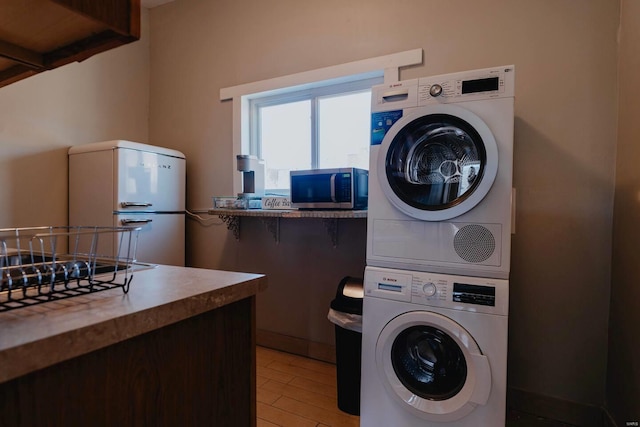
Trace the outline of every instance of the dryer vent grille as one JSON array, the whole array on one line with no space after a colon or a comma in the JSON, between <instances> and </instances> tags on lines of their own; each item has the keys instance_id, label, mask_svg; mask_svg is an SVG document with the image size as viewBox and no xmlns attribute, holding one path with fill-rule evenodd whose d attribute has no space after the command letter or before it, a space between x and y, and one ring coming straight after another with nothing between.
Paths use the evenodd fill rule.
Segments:
<instances>
[{"instance_id":1,"label":"dryer vent grille","mask_svg":"<svg viewBox=\"0 0 640 427\"><path fill-rule=\"evenodd\" d=\"M488 228L479 225L474 224L464 226L457 232L454 238L454 248L457 254L465 261L473 263L478 263L487 260L494 253L496 246L495 238Z\"/></svg>"}]
</instances>

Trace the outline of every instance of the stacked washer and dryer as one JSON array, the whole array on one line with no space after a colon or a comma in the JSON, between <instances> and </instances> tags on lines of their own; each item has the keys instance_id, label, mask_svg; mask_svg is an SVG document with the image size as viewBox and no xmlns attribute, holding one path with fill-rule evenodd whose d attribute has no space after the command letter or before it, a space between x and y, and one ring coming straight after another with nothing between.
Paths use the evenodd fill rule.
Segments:
<instances>
[{"instance_id":1,"label":"stacked washer and dryer","mask_svg":"<svg viewBox=\"0 0 640 427\"><path fill-rule=\"evenodd\" d=\"M499 67L417 79L374 87L372 91L372 125L367 242L367 265L364 278L361 403L361 423L363 427L401 426L496 427L505 425L506 400L508 309L508 284L512 223L512 184L514 105L514 66Z\"/></svg>"}]
</instances>

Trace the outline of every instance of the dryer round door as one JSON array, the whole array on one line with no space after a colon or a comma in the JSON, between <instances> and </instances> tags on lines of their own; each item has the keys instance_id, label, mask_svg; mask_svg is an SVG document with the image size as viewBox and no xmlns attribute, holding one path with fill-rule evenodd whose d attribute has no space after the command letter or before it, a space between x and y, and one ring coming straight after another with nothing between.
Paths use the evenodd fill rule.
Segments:
<instances>
[{"instance_id":1,"label":"dryer round door","mask_svg":"<svg viewBox=\"0 0 640 427\"><path fill-rule=\"evenodd\" d=\"M474 339L461 325L450 319L437 313L424 311L413 311L398 316L390 321L380 333L376 346L376 362L378 373L388 393L402 406L421 418L433 421L452 421L462 418L469 413L478 405L486 405L491 389L491 371L487 357L483 355Z\"/></svg>"},{"instance_id":2,"label":"dryer round door","mask_svg":"<svg viewBox=\"0 0 640 427\"><path fill-rule=\"evenodd\" d=\"M395 123L385 136L380 148L376 165L378 178L383 191L392 204L407 215L421 220L438 221L453 218L463 214L475 207L488 193L496 177L498 166L498 149L494 136L484 121L471 111L455 105L443 104L420 107L408 113Z\"/></svg>"}]
</instances>

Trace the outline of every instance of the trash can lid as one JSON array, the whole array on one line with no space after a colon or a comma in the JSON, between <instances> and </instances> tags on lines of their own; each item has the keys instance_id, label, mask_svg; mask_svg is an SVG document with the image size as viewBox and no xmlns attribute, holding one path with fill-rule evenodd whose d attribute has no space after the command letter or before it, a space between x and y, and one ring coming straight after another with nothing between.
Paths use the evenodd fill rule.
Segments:
<instances>
[{"instance_id":1,"label":"trash can lid","mask_svg":"<svg viewBox=\"0 0 640 427\"><path fill-rule=\"evenodd\" d=\"M362 308L364 292L363 287L363 279L346 276L341 281L338 286L335 299L331 303L331 308L335 310L344 312L346 313L362 315Z\"/></svg>"}]
</instances>

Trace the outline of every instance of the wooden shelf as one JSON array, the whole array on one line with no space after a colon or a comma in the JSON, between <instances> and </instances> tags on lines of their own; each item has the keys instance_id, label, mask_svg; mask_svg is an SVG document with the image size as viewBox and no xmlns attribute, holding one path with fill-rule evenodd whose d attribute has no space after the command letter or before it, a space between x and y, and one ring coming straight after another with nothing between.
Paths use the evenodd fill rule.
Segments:
<instances>
[{"instance_id":1,"label":"wooden shelf","mask_svg":"<svg viewBox=\"0 0 640 427\"><path fill-rule=\"evenodd\" d=\"M0 3L0 87L4 86L44 71L50 70L75 61L82 61L96 54L140 39L140 0L7 0Z\"/></svg>"},{"instance_id":2,"label":"wooden shelf","mask_svg":"<svg viewBox=\"0 0 640 427\"><path fill-rule=\"evenodd\" d=\"M316 218L321 219L332 241L334 248L338 243L338 219L367 219L367 210L273 210L251 209L244 210L240 209L212 209L207 212L211 215L216 215L224 221L230 231L232 231L236 239L240 240L240 217L252 217L259 218L265 225L272 234L276 242L279 243L280 219L286 219Z\"/></svg>"}]
</instances>

